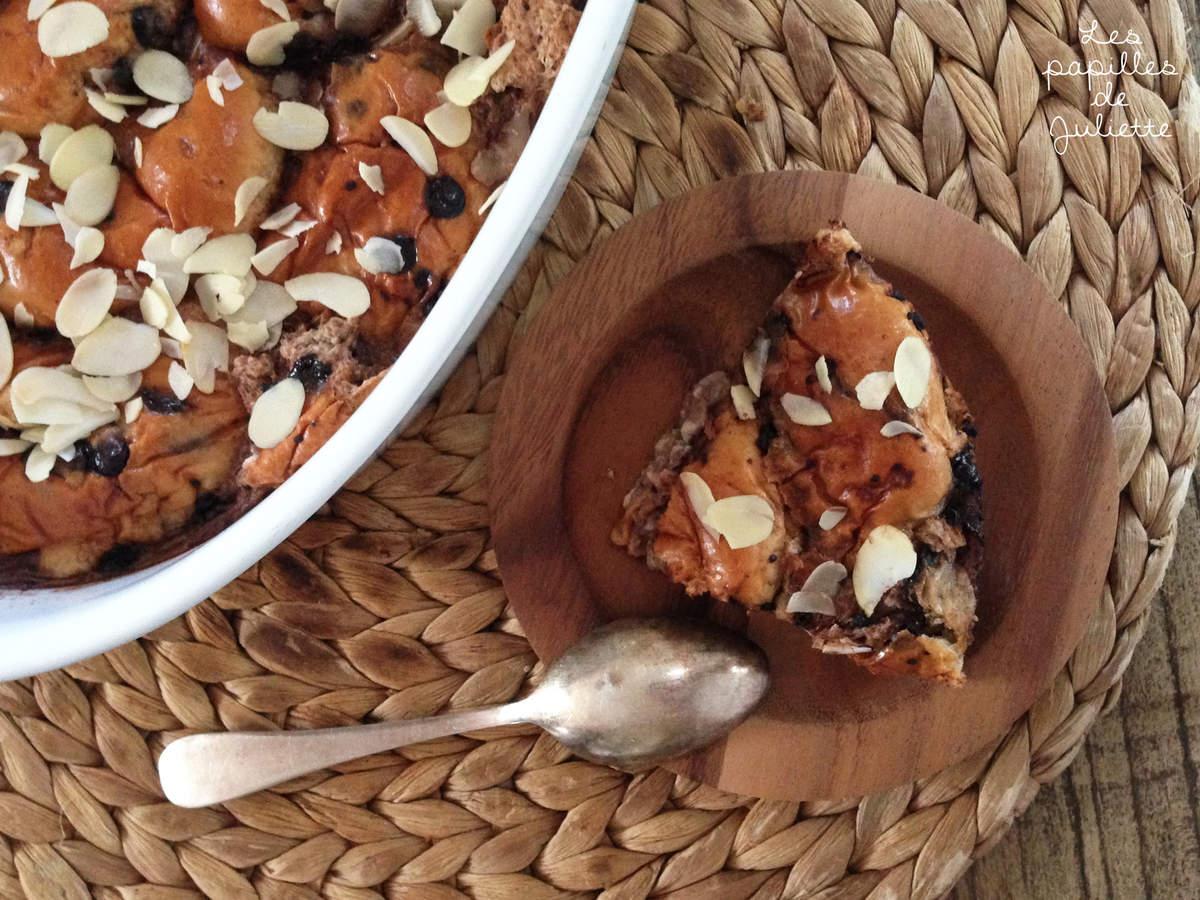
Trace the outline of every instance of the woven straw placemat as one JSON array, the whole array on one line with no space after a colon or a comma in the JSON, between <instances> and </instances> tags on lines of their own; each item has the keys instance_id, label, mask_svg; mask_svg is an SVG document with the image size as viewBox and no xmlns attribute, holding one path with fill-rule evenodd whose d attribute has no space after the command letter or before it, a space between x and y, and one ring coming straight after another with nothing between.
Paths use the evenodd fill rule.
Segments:
<instances>
[{"instance_id":1,"label":"woven straw placemat","mask_svg":"<svg viewBox=\"0 0 1200 900\"><path fill-rule=\"evenodd\" d=\"M1200 435L1200 326L1192 325L1200 288L1191 211L1200 171L1197 89L1187 72L1183 22L1175 0L1061 0L860 0L652 0L640 7L612 92L556 216L500 310L437 400L401 438L271 557L186 615L139 641L64 670L0 686L0 897L213 897L534 900L563 896L617 898L937 897L1000 837L1043 785L1069 765L1094 719L1113 704L1168 562ZM854 171L912 186L977 219L1027 260L1075 320L1099 369L1113 410L1124 488L1110 578L1091 626L1068 664L1029 713L984 752L916 784L847 802L795 804L732 796L659 770L635 777L573 759L555 741L527 726L449 739L364 759L219 808L187 812L163 801L152 762L167 741L190 730L318 727L506 701L520 692L536 662L507 604L487 532L486 483L489 432L506 364L526 321L576 259L635 213L695 185L738 173L786 167ZM1076 137L1059 156L1050 137L1055 120L1082 129L1107 78L1040 75L1052 61L1117 65L1122 48L1178 71L1120 77L1102 112L1109 127L1169 124L1166 135ZM1104 32L1137 33L1141 47L1080 42L1079 27L1095 18Z\"/></svg>"}]
</instances>

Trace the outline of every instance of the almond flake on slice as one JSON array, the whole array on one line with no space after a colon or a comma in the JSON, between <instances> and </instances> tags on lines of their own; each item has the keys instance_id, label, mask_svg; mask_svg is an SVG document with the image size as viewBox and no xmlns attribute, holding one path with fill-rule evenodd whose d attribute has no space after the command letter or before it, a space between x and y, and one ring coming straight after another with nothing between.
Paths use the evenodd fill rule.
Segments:
<instances>
[{"instance_id":1,"label":"almond flake on slice","mask_svg":"<svg viewBox=\"0 0 1200 900\"><path fill-rule=\"evenodd\" d=\"M496 11L492 0L467 0L454 14L441 39L441 43L469 56L481 56L487 53L487 32L497 21Z\"/></svg>"},{"instance_id":2,"label":"almond flake on slice","mask_svg":"<svg viewBox=\"0 0 1200 900\"><path fill-rule=\"evenodd\" d=\"M229 91L234 91L243 85L244 81L229 58L224 58L212 69L212 74L219 79L224 90Z\"/></svg>"},{"instance_id":3,"label":"almond flake on slice","mask_svg":"<svg viewBox=\"0 0 1200 900\"><path fill-rule=\"evenodd\" d=\"M286 225L276 230L281 234L287 237L297 237L316 226L316 220L296 218Z\"/></svg>"},{"instance_id":4,"label":"almond flake on slice","mask_svg":"<svg viewBox=\"0 0 1200 900\"><path fill-rule=\"evenodd\" d=\"M29 0L27 11L27 20L32 22L40 18L50 7L54 5L55 0Z\"/></svg>"},{"instance_id":5,"label":"almond flake on slice","mask_svg":"<svg viewBox=\"0 0 1200 900\"><path fill-rule=\"evenodd\" d=\"M307 104L291 101L282 101L275 113L261 107L254 115L252 123L256 131L269 142L284 149L300 151L314 149L324 143L329 127L328 119L321 110Z\"/></svg>"},{"instance_id":6,"label":"almond flake on slice","mask_svg":"<svg viewBox=\"0 0 1200 900\"><path fill-rule=\"evenodd\" d=\"M319 302L345 318L356 317L366 312L370 305L370 291L360 279L351 276L328 272L317 272L298 276L285 282L284 287L295 300Z\"/></svg>"},{"instance_id":7,"label":"almond flake on slice","mask_svg":"<svg viewBox=\"0 0 1200 900\"><path fill-rule=\"evenodd\" d=\"M2 438L0 441L0 457L19 455L34 446L31 442L17 438Z\"/></svg>"},{"instance_id":8,"label":"almond flake on slice","mask_svg":"<svg viewBox=\"0 0 1200 900\"><path fill-rule=\"evenodd\" d=\"M414 23L421 34L426 37L431 37L435 35L441 30L442 22L431 0L409 0L407 7L407 17Z\"/></svg>"},{"instance_id":9,"label":"almond flake on slice","mask_svg":"<svg viewBox=\"0 0 1200 900\"><path fill-rule=\"evenodd\" d=\"M279 444L292 432L299 420L305 400L305 388L297 378L285 378L264 392L256 401L251 412L248 427L249 437L253 444L260 449L269 449Z\"/></svg>"},{"instance_id":10,"label":"almond flake on slice","mask_svg":"<svg viewBox=\"0 0 1200 900\"><path fill-rule=\"evenodd\" d=\"M144 96L124 94L107 91L101 95L105 101L121 106L144 106L148 104L148 99Z\"/></svg>"},{"instance_id":11,"label":"almond flake on slice","mask_svg":"<svg viewBox=\"0 0 1200 900\"><path fill-rule=\"evenodd\" d=\"M95 430L117 420L118 412L116 406L110 404L108 409L103 411L94 411L86 413L77 421L69 424L52 425L47 427L41 442L41 449L56 455L70 447L77 441L85 438Z\"/></svg>"},{"instance_id":12,"label":"almond flake on slice","mask_svg":"<svg viewBox=\"0 0 1200 900\"><path fill-rule=\"evenodd\" d=\"M162 354L157 330L149 326L118 317L108 319L82 339L76 347L72 360L74 368L84 374L103 376L116 376L133 374L149 367Z\"/></svg>"},{"instance_id":13,"label":"almond flake on slice","mask_svg":"<svg viewBox=\"0 0 1200 900\"><path fill-rule=\"evenodd\" d=\"M469 140L472 129L472 118L470 110L447 101L435 108L425 115L424 122L430 134L446 147L456 148L462 146Z\"/></svg>"},{"instance_id":14,"label":"almond flake on slice","mask_svg":"<svg viewBox=\"0 0 1200 900\"><path fill-rule=\"evenodd\" d=\"M40 172L36 167L17 162L13 162L3 166L3 171L9 173L16 175L24 175L32 181L37 181L40 177Z\"/></svg>"},{"instance_id":15,"label":"almond flake on slice","mask_svg":"<svg viewBox=\"0 0 1200 900\"><path fill-rule=\"evenodd\" d=\"M187 102L193 94L193 83L185 63L170 53L160 50L153 49L143 52L134 62L132 68L132 78L137 88L149 97L166 103L179 104Z\"/></svg>"},{"instance_id":16,"label":"almond flake on slice","mask_svg":"<svg viewBox=\"0 0 1200 900\"><path fill-rule=\"evenodd\" d=\"M40 202L26 198L21 218L21 227L45 227L55 225L58 220L51 208Z\"/></svg>"},{"instance_id":17,"label":"almond flake on slice","mask_svg":"<svg viewBox=\"0 0 1200 900\"><path fill-rule=\"evenodd\" d=\"M895 377L892 372L879 371L870 373L860 380L855 389L858 402L863 409L874 410L881 410L895 383Z\"/></svg>"},{"instance_id":18,"label":"almond flake on slice","mask_svg":"<svg viewBox=\"0 0 1200 900\"><path fill-rule=\"evenodd\" d=\"M120 172L115 166L109 165L90 169L74 180L68 190L63 204L68 215L81 226L95 226L105 220L112 211L120 181Z\"/></svg>"},{"instance_id":19,"label":"almond flake on slice","mask_svg":"<svg viewBox=\"0 0 1200 900\"><path fill-rule=\"evenodd\" d=\"M689 504L697 518L713 540L719 540L719 534L715 528L706 522L705 515L715 501L713 493L701 476L696 473L684 471L680 473L679 477Z\"/></svg>"},{"instance_id":20,"label":"almond flake on slice","mask_svg":"<svg viewBox=\"0 0 1200 900\"><path fill-rule=\"evenodd\" d=\"M8 131L0 131L0 168L8 167L16 163L26 155L27 151L24 140L14 132Z\"/></svg>"},{"instance_id":21,"label":"almond flake on slice","mask_svg":"<svg viewBox=\"0 0 1200 900\"><path fill-rule=\"evenodd\" d=\"M400 246L393 241L386 238L376 236L369 239L362 248L355 248L354 253L355 258L364 269L373 274L394 274L402 272L405 267L405 260Z\"/></svg>"},{"instance_id":22,"label":"almond flake on slice","mask_svg":"<svg viewBox=\"0 0 1200 900\"><path fill-rule=\"evenodd\" d=\"M38 157L46 166L50 164L57 150L65 139L71 136L75 131L69 126L58 123L50 123L41 128L38 152Z\"/></svg>"},{"instance_id":23,"label":"almond flake on slice","mask_svg":"<svg viewBox=\"0 0 1200 900\"><path fill-rule=\"evenodd\" d=\"M486 213L498 200L508 181L504 181L497 186L489 195L481 205L478 211L479 215Z\"/></svg>"},{"instance_id":24,"label":"almond flake on slice","mask_svg":"<svg viewBox=\"0 0 1200 900\"><path fill-rule=\"evenodd\" d=\"M197 274L220 273L243 277L250 271L252 258L256 252L256 245L252 236L242 233L221 236L208 240L187 257L182 266L184 274Z\"/></svg>"},{"instance_id":25,"label":"almond flake on slice","mask_svg":"<svg viewBox=\"0 0 1200 900\"><path fill-rule=\"evenodd\" d=\"M510 40L486 57L472 56L461 61L447 73L443 86L447 99L460 106L468 107L488 90L491 79L508 58L515 46L515 41Z\"/></svg>"},{"instance_id":26,"label":"almond flake on slice","mask_svg":"<svg viewBox=\"0 0 1200 900\"><path fill-rule=\"evenodd\" d=\"M53 7L39 17L37 32L39 47L47 57L58 58L79 54L104 42L109 36L109 24L104 12L94 4L80 0L74 0Z\"/></svg>"},{"instance_id":27,"label":"almond flake on slice","mask_svg":"<svg viewBox=\"0 0 1200 900\"><path fill-rule=\"evenodd\" d=\"M343 239L340 232L334 232L327 241L324 247L326 255L334 255L341 252L343 245Z\"/></svg>"},{"instance_id":28,"label":"almond flake on slice","mask_svg":"<svg viewBox=\"0 0 1200 900\"><path fill-rule=\"evenodd\" d=\"M18 421L23 423L50 424L67 423L79 419L78 407L93 411L108 409L110 403L98 398L87 389L80 377L67 370L30 365L13 377L10 395L13 411ZM67 419L58 415L40 416L39 412L56 412L52 407L36 408L49 401L75 408ZM60 407L57 413L65 411Z\"/></svg>"},{"instance_id":29,"label":"almond flake on slice","mask_svg":"<svg viewBox=\"0 0 1200 900\"><path fill-rule=\"evenodd\" d=\"M135 168L141 168L144 157L144 150L142 141L139 136L135 136L133 143L133 153Z\"/></svg>"},{"instance_id":30,"label":"almond flake on slice","mask_svg":"<svg viewBox=\"0 0 1200 900\"><path fill-rule=\"evenodd\" d=\"M216 321L225 314L235 312L244 304L246 299L242 279L235 276L218 273L213 273L200 276L195 280L194 289L205 315L212 321Z\"/></svg>"},{"instance_id":31,"label":"almond flake on slice","mask_svg":"<svg viewBox=\"0 0 1200 900\"><path fill-rule=\"evenodd\" d=\"M19 302L14 309L13 316L14 322L18 327L27 328L32 328L35 324L35 319L23 302Z\"/></svg>"},{"instance_id":32,"label":"almond flake on slice","mask_svg":"<svg viewBox=\"0 0 1200 900\"><path fill-rule=\"evenodd\" d=\"M775 511L768 501L757 495L738 495L718 500L708 507L703 517L704 524L715 529L725 538L731 549L738 550L758 544L767 539L774 529Z\"/></svg>"},{"instance_id":33,"label":"almond flake on slice","mask_svg":"<svg viewBox=\"0 0 1200 900\"><path fill-rule=\"evenodd\" d=\"M825 531L832 530L844 519L848 512L846 507L835 506L828 508L822 512L818 520L818 524L821 529Z\"/></svg>"},{"instance_id":34,"label":"almond flake on slice","mask_svg":"<svg viewBox=\"0 0 1200 900\"><path fill-rule=\"evenodd\" d=\"M286 58L285 49L300 30L300 23L291 21L284 21L259 29L252 34L246 44L246 57L249 62L258 66L277 66L283 64Z\"/></svg>"},{"instance_id":35,"label":"almond flake on slice","mask_svg":"<svg viewBox=\"0 0 1200 900\"><path fill-rule=\"evenodd\" d=\"M11 376L14 364L14 352L11 337L7 323L3 316L0 316L0 390L4 387Z\"/></svg>"},{"instance_id":36,"label":"almond flake on slice","mask_svg":"<svg viewBox=\"0 0 1200 900\"><path fill-rule=\"evenodd\" d=\"M814 368L818 383L822 390L827 394L832 393L832 384L829 372L828 363L824 355L817 358Z\"/></svg>"},{"instance_id":37,"label":"almond flake on slice","mask_svg":"<svg viewBox=\"0 0 1200 900\"><path fill-rule=\"evenodd\" d=\"M882 525L873 529L859 549L855 562L852 580L855 596L859 606L866 615L870 616L885 593L894 585L912 576L916 569L917 555L910 538L902 530L890 525Z\"/></svg>"},{"instance_id":38,"label":"almond flake on slice","mask_svg":"<svg viewBox=\"0 0 1200 900\"><path fill-rule=\"evenodd\" d=\"M25 476L31 483L40 483L48 479L56 460L56 455L48 453L40 447L35 446L30 451L26 459Z\"/></svg>"},{"instance_id":39,"label":"almond flake on slice","mask_svg":"<svg viewBox=\"0 0 1200 900\"><path fill-rule=\"evenodd\" d=\"M137 120L138 124L150 129L156 129L175 118L180 108L178 104L170 104L159 107L152 107L141 114Z\"/></svg>"},{"instance_id":40,"label":"almond flake on slice","mask_svg":"<svg viewBox=\"0 0 1200 900\"><path fill-rule=\"evenodd\" d=\"M206 226L193 226L172 236L170 242L170 254L180 266L207 241L213 229Z\"/></svg>"},{"instance_id":41,"label":"almond flake on slice","mask_svg":"<svg viewBox=\"0 0 1200 900\"><path fill-rule=\"evenodd\" d=\"M172 361L168 369L168 384L175 395L179 400L186 400L195 383L193 378L179 362Z\"/></svg>"},{"instance_id":42,"label":"almond flake on slice","mask_svg":"<svg viewBox=\"0 0 1200 900\"><path fill-rule=\"evenodd\" d=\"M437 174L438 163L435 149L429 135L415 123L398 116L391 115L382 117L380 123L383 128L425 174L431 176Z\"/></svg>"},{"instance_id":43,"label":"almond flake on slice","mask_svg":"<svg viewBox=\"0 0 1200 900\"><path fill-rule=\"evenodd\" d=\"M89 271L78 277L67 289L60 300L55 313L55 322L59 333L68 338L83 337L97 328L108 314L116 295L117 283L116 273L109 269L98 268Z\"/></svg>"},{"instance_id":44,"label":"almond flake on slice","mask_svg":"<svg viewBox=\"0 0 1200 900\"><path fill-rule=\"evenodd\" d=\"M262 6L275 14L285 21L290 21L291 17L289 10L283 0L259 0Z\"/></svg>"},{"instance_id":45,"label":"almond flake on slice","mask_svg":"<svg viewBox=\"0 0 1200 900\"><path fill-rule=\"evenodd\" d=\"M740 420L750 420L756 418L755 403L755 396L749 387L745 385L732 385L730 389L731 398L736 414Z\"/></svg>"},{"instance_id":46,"label":"almond flake on slice","mask_svg":"<svg viewBox=\"0 0 1200 900\"><path fill-rule=\"evenodd\" d=\"M361 161L358 164L358 171L363 180L371 190L380 195L384 194L385 190L385 186L381 167L378 165L370 165Z\"/></svg>"},{"instance_id":47,"label":"almond flake on slice","mask_svg":"<svg viewBox=\"0 0 1200 900\"><path fill-rule=\"evenodd\" d=\"M749 388L756 397L760 396L763 376L769 352L769 342L766 336L760 334L750 348L743 352L743 369Z\"/></svg>"},{"instance_id":48,"label":"almond flake on slice","mask_svg":"<svg viewBox=\"0 0 1200 900\"><path fill-rule=\"evenodd\" d=\"M29 180L28 176L22 175L12 181L6 201L4 212L5 224L11 229L15 231L21 227L25 207L25 203Z\"/></svg>"},{"instance_id":49,"label":"almond flake on slice","mask_svg":"<svg viewBox=\"0 0 1200 900\"><path fill-rule=\"evenodd\" d=\"M215 376L218 371L228 371L229 357L229 346L226 333L222 328L208 323L189 321L187 326L192 335L192 339L181 346L182 360L189 375L194 379L196 388L206 394L211 394L215 387Z\"/></svg>"},{"instance_id":50,"label":"almond flake on slice","mask_svg":"<svg viewBox=\"0 0 1200 900\"><path fill-rule=\"evenodd\" d=\"M247 298L243 306L235 313L227 318L229 322L255 322L264 321L271 327L280 323L297 310L297 303L282 285L261 279Z\"/></svg>"},{"instance_id":51,"label":"almond flake on slice","mask_svg":"<svg viewBox=\"0 0 1200 900\"><path fill-rule=\"evenodd\" d=\"M269 337L269 329L265 322L231 322L228 326L228 338L230 342L251 352L255 352L262 348L267 342Z\"/></svg>"},{"instance_id":52,"label":"almond flake on slice","mask_svg":"<svg viewBox=\"0 0 1200 900\"><path fill-rule=\"evenodd\" d=\"M143 409L144 402L140 396L136 396L124 404L124 420L126 424L132 424L140 415Z\"/></svg>"},{"instance_id":53,"label":"almond flake on slice","mask_svg":"<svg viewBox=\"0 0 1200 900\"><path fill-rule=\"evenodd\" d=\"M921 337L909 336L902 340L896 351L893 370L898 392L908 408L915 409L924 401L929 385L932 368L932 356L926 343Z\"/></svg>"},{"instance_id":54,"label":"almond flake on slice","mask_svg":"<svg viewBox=\"0 0 1200 900\"><path fill-rule=\"evenodd\" d=\"M829 425L832 421L832 417L824 406L818 402L806 396L789 393L784 393L780 399L781 406L788 417L795 424L806 426L818 426Z\"/></svg>"},{"instance_id":55,"label":"almond flake on slice","mask_svg":"<svg viewBox=\"0 0 1200 900\"><path fill-rule=\"evenodd\" d=\"M250 207L261 193L268 183L267 178L260 176L250 176L240 184L235 194L234 203L234 227L240 225Z\"/></svg>"},{"instance_id":56,"label":"almond flake on slice","mask_svg":"<svg viewBox=\"0 0 1200 900\"><path fill-rule=\"evenodd\" d=\"M105 119L116 124L123 122L129 114L122 105L113 102L97 91L90 89L85 89L85 93L89 106Z\"/></svg>"},{"instance_id":57,"label":"almond flake on slice","mask_svg":"<svg viewBox=\"0 0 1200 900\"><path fill-rule=\"evenodd\" d=\"M789 597L786 608L787 613L811 613L833 616L836 612L833 599L847 575L847 570L843 565L835 561L828 560L821 563L812 571L799 591L795 592Z\"/></svg>"},{"instance_id":58,"label":"almond flake on slice","mask_svg":"<svg viewBox=\"0 0 1200 900\"><path fill-rule=\"evenodd\" d=\"M129 375L106 377L85 375L81 378L88 391L101 400L113 403L121 403L129 400L139 391L142 381L142 373L134 373Z\"/></svg>"},{"instance_id":59,"label":"almond flake on slice","mask_svg":"<svg viewBox=\"0 0 1200 900\"><path fill-rule=\"evenodd\" d=\"M271 274L285 258L298 248L300 242L292 236L267 245L253 256L251 261L254 268L260 275L266 276Z\"/></svg>"},{"instance_id":60,"label":"almond flake on slice","mask_svg":"<svg viewBox=\"0 0 1200 900\"><path fill-rule=\"evenodd\" d=\"M225 99L222 91L223 85L219 77L214 74L210 74L205 77L206 89L212 102L219 107L225 107Z\"/></svg>"},{"instance_id":61,"label":"almond flake on slice","mask_svg":"<svg viewBox=\"0 0 1200 900\"><path fill-rule=\"evenodd\" d=\"M271 214L261 223L259 227L264 230L277 230L293 221L301 211L301 207L296 203L293 202Z\"/></svg>"},{"instance_id":62,"label":"almond flake on slice","mask_svg":"<svg viewBox=\"0 0 1200 900\"><path fill-rule=\"evenodd\" d=\"M906 422L899 420L891 420L884 424L880 430L880 434L886 438L893 438L903 434L910 434L920 437L923 433L916 427Z\"/></svg>"}]
</instances>

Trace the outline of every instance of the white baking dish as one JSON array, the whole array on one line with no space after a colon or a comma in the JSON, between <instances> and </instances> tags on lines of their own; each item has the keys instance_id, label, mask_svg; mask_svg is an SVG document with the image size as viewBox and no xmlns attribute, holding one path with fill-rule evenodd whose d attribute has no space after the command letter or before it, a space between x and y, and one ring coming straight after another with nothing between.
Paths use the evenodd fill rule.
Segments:
<instances>
[{"instance_id":1,"label":"white baking dish","mask_svg":"<svg viewBox=\"0 0 1200 900\"><path fill-rule=\"evenodd\" d=\"M24 591L0 590L0 681L51 670L107 650L147 632L177 616L240 574L303 523L396 432L406 425L440 387L483 326L552 213L591 130L624 43L635 0L592 0L587 6L560 73L523 154L500 197L429 318L365 404L302 469L255 508L207 542L182 556L135 574L84 587Z\"/></svg>"}]
</instances>

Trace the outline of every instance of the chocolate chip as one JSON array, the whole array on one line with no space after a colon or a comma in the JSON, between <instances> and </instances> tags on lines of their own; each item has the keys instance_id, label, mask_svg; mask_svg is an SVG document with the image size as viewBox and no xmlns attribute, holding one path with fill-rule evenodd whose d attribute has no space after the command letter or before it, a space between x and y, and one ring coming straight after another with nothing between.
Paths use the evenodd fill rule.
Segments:
<instances>
[{"instance_id":1,"label":"chocolate chip","mask_svg":"<svg viewBox=\"0 0 1200 900\"><path fill-rule=\"evenodd\" d=\"M296 360L289 374L290 376L301 381L307 391L315 392L321 389L331 374L331 368L329 364L313 354L308 354Z\"/></svg>"},{"instance_id":2,"label":"chocolate chip","mask_svg":"<svg viewBox=\"0 0 1200 900\"><path fill-rule=\"evenodd\" d=\"M908 312L907 317L919 331L925 331L925 323L923 317L916 311L915 310Z\"/></svg>"},{"instance_id":3,"label":"chocolate chip","mask_svg":"<svg viewBox=\"0 0 1200 900\"><path fill-rule=\"evenodd\" d=\"M766 454L772 442L778 434L778 432L772 420L764 419L760 427L756 442L757 447L762 454Z\"/></svg>"},{"instance_id":4,"label":"chocolate chip","mask_svg":"<svg viewBox=\"0 0 1200 900\"><path fill-rule=\"evenodd\" d=\"M4 180L0 182L0 207L3 207L6 203L12 188L13 181Z\"/></svg>"},{"instance_id":5,"label":"chocolate chip","mask_svg":"<svg viewBox=\"0 0 1200 900\"><path fill-rule=\"evenodd\" d=\"M163 415L176 414L182 412L185 407L185 402L174 395L152 389L144 389L141 394L145 409L152 413Z\"/></svg>"},{"instance_id":6,"label":"chocolate chip","mask_svg":"<svg viewBox=\"0 0 1200 900\"><path fill-rule=\"evenodd\" d=\"M448 174L427 179L424 195L425 203L431 216L437 219L448 219L457 217L464 211L466 202L465 193L460 184Z\"/></svg>"},{"instance_id":7,"label":"chocolate chip","mask_svg":"<svg viewBox=\"0 0 1200 900\"><path fill-rule=\"evenodd\" d=\"M208 521L217 515L227 503L226 499L214 492L202 492L197 495L193 510L193 519L200 522Z\"/></svg>"},{"instance_id":8,"label":"chocolate chip","mask_svg":"<svg viewBox=\"0 0 1200 900\"><path fill-rule=\"evenodd\" d=\"M972 491L976 491L980 489L982 481L977 468L972 447L968 447L954 456L951 460L952 472L956 483Z\"/></svg>"},{"instance_id":9,"label":"chocolate chip","mask_svg":"<svg viewBox=\"0 0 1200 900\"><path fill-rule=\"evenodd\" d=\"M906 301L906 297L902 292L897 289L893 287L889 291L889 296L897 300L902 301Z\"/></svg>"},{"instance_id":10,"label":"chocolate chip","mask_svg":"<svg viewBox=\"0 0 1200 900\"><path fill-rule=\"evenodd\" d=\"M418 252L415 238L409 235L400 234L396 234L389 239L400 248L402 263L401 273L405 273L411 270L418 260Z\"/></svg>"},{"instance_id":11,"label":"chocolate chip","mask_svg":"<svg viewBox=\"0 0 1200 900\"><path fill-rule=\"evenodd\" d=\"M349 192L357 189L358 185L357 180L349 179L344 184L344 189Z\"/></svg>"},{"instance_id":12,"label":"chocolate chip","mask_svg":"<svg viewBox=\"0 0 1200 900\"><path fill-rule=\"evenodd\" d=\"M964 420L961 426L961 430L967 435L972 438L977 437L978 433L977 429L973 421L969 419Z\"/></svg>"},{"instance_id":13,"label":"chocolate chip","mask_svg":"<svg viewBox=\"0 0 1200 900\"><path fill-rule=\"evenodd\" d=\"M428 290L432 279L432 274L428 269L420 268L415 271L413 275L413 282L415 287L423 293Z\"/></svg>"},{"instance_id":14,"label":"chocolate chip","mask_svg":"<svg viewBox=\"0 0 1200 900\"><path fill-rule=\"evenodd\" d=\"M128 569L135 563L140 555L140 548L133 544L122 543L114 546L102 555L96 567L99 572L110 573Z\"/></svg>"},{"instance_id":15,"label":"chocolate chip","mask_svg":"<svg viewBox=\"0 0 1200 900\"><path fill-rule=\"evenodd\" d=\"M135 7L131 13L131 24L134 34L138 41L143 47L164 50L171 47L174 35L173 30L156 7L149 5Z\"/></svg>"},{"instance_id":16,"label":"chocolate chip","mask_svg":"<svg viewBox=\"0 0 1200 900\"><path fill-rule=\"evenodd\" d=\"M115 477L121 474L127 464L129 457L129 446L119 431L113 430L98 437L92 442L82 442L77 445L85 463L87 470L104 477Z\"/></svg>"}]
</instances>

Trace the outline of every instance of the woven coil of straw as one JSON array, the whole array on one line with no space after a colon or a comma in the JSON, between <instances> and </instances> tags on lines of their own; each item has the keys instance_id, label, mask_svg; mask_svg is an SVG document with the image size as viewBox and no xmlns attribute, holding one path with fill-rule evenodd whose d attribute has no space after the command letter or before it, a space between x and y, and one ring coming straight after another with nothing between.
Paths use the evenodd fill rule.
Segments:
<instances>
[{"instance_id":1,"label":"woven coil of straw","mask_svg":"<svg viewBox=\"0 0 1200 900\"><path fill-rule=\"evenodd\" d=\"M1010 6L1002 0L652 0L640 6L612 93L554 220L499 312L437 400L412 427L285 545L231 586L146 638L62 671L0 686L0 897L214 897L535 900L563 896L617 898L937 897L995 843L1040 788L1069 765L1094 719L1113 704L1171 554L1200 435L1200 270L1191 208L1200 189L1196 86L1187 71L1183 21L1175 0L1024 0ZM309 728L505 701L519 693L536 661L507 605L487 533L486 447L506 364L526 322L577 258L640 210L717 177L776 168L845 170L910 185L979 221L1031 264L1076 322L1102 376L1116 424L1123 492L1109 581L1089 629L1067 666L1012 731L983 752L916 784L840 803L772 803L726 794L658 770L634 777L574 759L545 735L524 726L439 741L324 771L220 808L188 812L163 801L152 762L167 740L190 729ZM1136 32L1144 55L1179 71L1116 77L1041 76L1051 62L1115 64L1120 46L1080 41L1079 28L1095 18L1103 31ZM1052 122L1083 127L1109 80L1128 103L1102 105L1107 124L1169 123L1166 135L1076 137L1060 157L1052 143Z\"/></svg>"}]
</instances>

